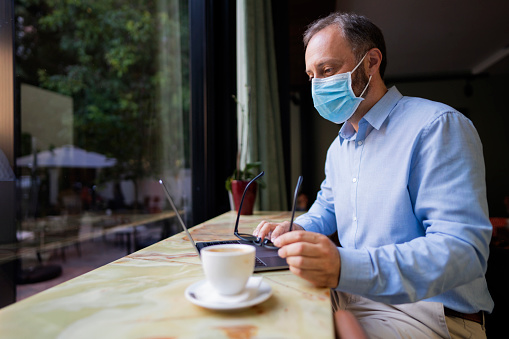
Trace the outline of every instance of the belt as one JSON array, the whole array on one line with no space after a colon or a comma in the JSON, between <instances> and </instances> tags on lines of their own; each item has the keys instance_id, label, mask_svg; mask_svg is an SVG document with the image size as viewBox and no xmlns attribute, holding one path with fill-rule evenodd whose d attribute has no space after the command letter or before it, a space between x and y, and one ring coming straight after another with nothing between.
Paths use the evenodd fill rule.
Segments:
<instances>
[{"instance_id":1,"label":"belt","mask_svg":"<svg viewBox=\"0 0 509 339\"><path fill-rule=\"evenodd\" d=\"M484 321L483 311L479 311L478 313L467 314L455 311L446 307L444 307L444 312L446 316L456 317L476 322L482 325L483 325Z\"/></svg>"}]
</instances>

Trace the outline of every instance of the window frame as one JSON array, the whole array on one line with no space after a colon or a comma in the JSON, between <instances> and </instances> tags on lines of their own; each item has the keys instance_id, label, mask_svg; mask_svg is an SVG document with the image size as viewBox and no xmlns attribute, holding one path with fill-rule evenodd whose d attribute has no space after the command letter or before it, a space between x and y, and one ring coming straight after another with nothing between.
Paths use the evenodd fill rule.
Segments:
<instances>
[{"instance_id":1,"label":"window frame","mask_svg":"<svg viewBox=\"0 0 509 339\"><path fill-rule=\"evenodd\" d=\"M15 159L19 121L19 116L16 115L17 109L15 98L14 53L14 0L10 1L6 0L0 8L0 21L2 24L2 29L0 29L0 77L3 81L0 85L0 148L5 154L12 168L15 168ZM0 228L0 244L16 243L16 235L16 218L15 213L17 205L16 188L16 181L0 181L0 190L3 194L0 198L0 217L2 221ZM0 265L0 306L3 307L16 301L16 276L18 261L12 261Z\"/></svg>"},{"instance_id":2,"label":"window frame","mask_svg":"<svg viewBox=\"0 0 509 339\"><path fill-rule=\"evenodd\" d=\"M191 225L195 225L230 210L227 191L224 184L227 177L232 174L235 167L237 148L236 125L236 105L232 97L236 92L236 10L235 1L223 0L194 0L189 2L190 42L191 125L192 213Z\"/></svg>"}]
</instances>

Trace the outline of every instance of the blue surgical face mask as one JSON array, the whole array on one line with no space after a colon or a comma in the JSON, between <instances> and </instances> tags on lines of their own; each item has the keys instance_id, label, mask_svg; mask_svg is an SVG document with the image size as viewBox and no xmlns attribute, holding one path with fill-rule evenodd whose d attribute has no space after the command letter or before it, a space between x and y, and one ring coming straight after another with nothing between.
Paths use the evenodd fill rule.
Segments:
<instances>
[{"instance_id":1,"label":"blue surgical face mask","mask_svg":"<svg viewBox=\"0 0 509 339\"><path fill-rule=\"evenodd\" d=\"M369 77L368 83L359 97L356 97L352 88L352 80L351 75L359 66L365 58L366 54L353 70L349 72L338 74L325 78L312 78L312 96L315 107L322 117L336 124L340 124L348 120L355 112L361 101L365 100L362 96L368 87L372 76Z\"/></svg>"}]
</instances>

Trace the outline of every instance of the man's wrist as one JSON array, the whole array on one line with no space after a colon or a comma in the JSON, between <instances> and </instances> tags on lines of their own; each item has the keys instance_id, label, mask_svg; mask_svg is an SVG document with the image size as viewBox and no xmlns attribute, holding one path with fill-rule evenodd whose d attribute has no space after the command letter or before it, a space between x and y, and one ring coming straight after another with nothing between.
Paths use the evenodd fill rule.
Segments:
<instances>
[{"instance_id":1,"label":"man's wrist","mask_svg":"<svg viewBox=\"0 0 509 339\"><path fill-rule=\"evenodd\" d=\"M306 230L303 227L295 223L293 223L292 227L292 231L302 230Z\"/></svg>"}]
</instances>

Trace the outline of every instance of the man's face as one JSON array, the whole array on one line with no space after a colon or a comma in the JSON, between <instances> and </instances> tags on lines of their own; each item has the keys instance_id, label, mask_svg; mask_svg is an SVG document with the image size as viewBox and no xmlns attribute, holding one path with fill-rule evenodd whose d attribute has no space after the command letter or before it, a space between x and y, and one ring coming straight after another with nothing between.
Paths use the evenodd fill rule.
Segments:
<instances>
[{"instance_id":1,"label":"man's face","mask_svg":"<svg viewBox=\"0 0 509 339\"><path fill-rule=\"evenodd\" d=\"M348 72L353 70L357 64L357 61L348 42L339 31L336 26L328 26L317 33L312 37L308 44L305 55L306 71L310 79L315 78L323 78L342 73ZM354 93L359 96L369 80L362 63L359 67L352 75L352 85Z\"/></svg>"}]
</instances>

